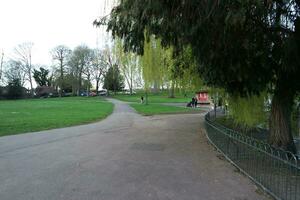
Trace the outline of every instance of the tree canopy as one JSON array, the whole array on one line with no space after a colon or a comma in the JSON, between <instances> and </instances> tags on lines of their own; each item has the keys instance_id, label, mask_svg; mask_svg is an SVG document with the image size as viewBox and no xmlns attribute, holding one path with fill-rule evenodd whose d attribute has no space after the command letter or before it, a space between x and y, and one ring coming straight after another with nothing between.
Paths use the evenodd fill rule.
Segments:
<instances>
[{"instance_id":1,"label":"tree canopy","mask_svg":"<svg viewBox=\"0 0 300 200\"><path fill-rule=\"evenodd\" d=\"M161 39L161 44L165 47L172 45L176 54L187 46L191 47L193 55L197 61L197 71L206 84L224 88L229 92L245 96L255 95L267 89L271 91L273 95L270 123L270 141L272 145L295 151L290 129L290 116L295 94L300 91L300 83L298 79L300 72L300 13L300 0L226 0L222 1L208 0L162 0L124 0L111 11L109 18L94 22L98 25L106 23L113 36L118 36L124 40L124 47L126 51L133 51L143 55L145 42L152 34Z\"/></svg>"},{"instance_id":2,"label":"tree canopy","mask_svg":"<svg viewBox=\"0 0 300 200\"><path fill-rule=\"evenodd\" d=\"M39 70L34 69L33 77L38 85L41 86L50 86L51 84L51 77L49 77L49 70L46 69L42 67L41 66Z\"/></svg>"},{"instance_id":3,"label":"tree canopy","mask_svg":"<svg viewBox=\"0 0 300 200\"><path fill-rule=\"evenodd\" d=\"M295 55L299 55L297 44L299 44L297 26L299 14L299 6L298 1L255 1L251 0L199 1L194 0L188 1L181 0L167 1L125 0L112 10L108 24L108 30L112 31L113 36L118 36L124 39L125 45L125 50L132 50L143 55L144 40L149 38L144 36L144 30L161 38L161 42L164 46L173 45L178 49L187 44L192 47L193 53L198 60L199 64L198 68L208 84L221 86L232 92L239 92L243 94L260 92L273 79L284 71L296 72L298 62L288 63L288 57L293 57L295 62ZM287 49L298 50L291 55ZM285 61L285 64L280 64L280 61ZM299 83L294 86L299 87ZM290 42L294 41L292 46Z\"/></svg>"}]
</instances>

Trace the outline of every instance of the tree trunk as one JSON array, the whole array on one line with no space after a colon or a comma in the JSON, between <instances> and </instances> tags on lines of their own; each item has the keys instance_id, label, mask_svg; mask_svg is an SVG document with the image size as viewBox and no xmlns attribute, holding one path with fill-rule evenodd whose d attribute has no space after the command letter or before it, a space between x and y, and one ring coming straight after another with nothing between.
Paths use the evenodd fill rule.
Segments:
<instances>
[{"instance_id":1,"label":"tree trunk","mask_svg":"<svg viewBox=\"0 0 300 200\"><path fill-rule=\"evenodd\" d=\"M78 77L78 84L77 88L78 86L77 91L77 96L80 96L81 82L81 72Z\"/></svg>"},{"instance_id":2,"label":"tree trunk","mask_svg":"<svg viewBox=\"0 0 300 200\"><path fill-rule=\"evenodd\" d=\"M33 85L32 81L31 72L29 72L29 76L30 88L30 93L32 98L34 95L34 94L33 91L34 93L33 89Z\"/></svg>"},{"instance_id":3,"label":"tree trunk","mask_svg":"<svg viewBox=\"0 0 300 200\"><path fill-rule=\"evenodd\" d=\"M62 97L63 85L63 62L64 61L60 60L60 86L59 84L60 89L59 93L59 97Z\"/></svg>"},{"instance_id":4,"label":"tree trunk","mask_svg":"<svg viewBox=\"0 0 300 200\"><path fill-rule=\"evenodd\" d=\"M72 76L72 96L76 96L76 88L77 82L75 77L74 76L73 74Z\"/></svg>"},{"instance_id":5,"label":"tree trunk","mask_svg":"<svg viewBox=\"0 0 300 200\"><path fill-rule=\"evenodd\" d=\"M145 105L148 105L148 89L146 89L145 94Z\"/></svg>"},{"instance_id":6,"label":"tree trunk","mask_svg":"<svg viewBox=\"0 0 300 200\"><path fill-rule=\"evenodd\" d=\"M0 82L1 84L2 77L2 73L3 69L2 71L3 67L3 61L4 55L3 51L1 55L0 68Z\"/></svg>"},{"instance_id":7,"label":"tree trunk","mask_svg":"<svg viewBox=\"0 0 300 200\"><path fill-rule=\"evenodd\" d=\"M29 74L28 73L29 77L30 85L31 89L30 94L31 92L31 97L34 97L33 85L32 80L32 72L31 74L32 70L31 72L32 68L31 57L31 53L30 51L29 60L29 66L28 70Z\"/></svg>"},{"instance_id":8,"label":"tree trunk","mask_svg":"<svg viewBox=\"0 0 300 200\"><path fill-rule=\"evenodd\" d=\"M158 94L159 89L159 85L157 80L154 81L153 90L154 94Z\"/></svg>"},{"instance_id":9,"label":"tree trunk","mask_svg":"<svg viewBox=\"0 0 300 200\"><path fill-rule=\"evenodd\" d=\"M132 95L133 89L133 70L131 67L130 74L130 95Z\"/></svg>"},{"instance_id":10,"label":"tree trunk","mask_svg":"<svg viewBox=\"0 0 300 200\"><path fill-rule=\"evenodd\" d=\"M174 91L175 93L174 89L175 91L175 85L174 81L172 81L169 95L169 98L175 98Z\"/></svg>"},{"instance_id":11,"label":"tree trunk","mask_svg":"<svg viewBox=\"0 0 300 200\"><path fill-rule=\"evenodd\" d=\"M214 103L214 120L216 120L217 114L217 105L215 101Z\"/></svg>"},{"instance_id":12,"label":"tree trunk","mask_svg":"<svg viewBox=\"0 0 300 200\"><path fill-rule=\"evenodd\" d=\"M116 87L116 83L114 81L113 85L114 95L118 94L117 93Z\"/></svg>"},{"instance_id":13,"label":"tree trunk","mask_svg":"<svg viewBox=\"0 0 300 200\"><path fill-rule=\"evenodd\" d=\"M300 103L298 103L297 112L298 110L298 119L297 117L298 121L298 135L300 138Z\"/></svg>"},{"instance_id":14,"label":"tree trunk","mask_svg":"<svg viewBox=\"0 0 300 200\"><path fill-rule=\"evenodd\" d=\"M295 92L291 89L287 87L282 87L280 83L275 90L274 95L272 101L270 118L269 123L270 134L269 137L269 143L276 148L281 148L292 153L296 153L296 148L293 139L291 127L291 115L293 104Z\"/></svg>"},{"instance_id":15,"label":"tree trunk","mask_svg":"<svg viewBox=\"0 0 300 200\"><path fill-rule=\"evenodd\" d=\"M90 84L89 86L90 80L90 74L88 74L87 81L88 79L87 88L87 97L89 97L90 91Z\"/></svg>"},{"instance_id":16,"label":"tree trunk","mask_svg":"<svg viewBox=\"0 0 300 200\"><path fill-rule=\"evenodd\" d=\"M97 97L99 94L99 90L98 92L99 88L99 79L96 79L96 91Z\"/></svg>"},{"instance_id":17,"label":"tree trunk","mask_svg":"<svg viewBox=\"0 0 300 200\"><path fill-rule=\"evenodd\" d=\"M76 88L73 82L72 87L72 96L75 96L76 94Z\"/></svg>"},{"instance_id":18,"label":"tree trunk","mask_svg":"<svg viewBox=\"0 0 300 200\"><path fill-rule=\"evenodd\" d=\"M132 95L133 89L133 82L132 77L131 75L130 82L130 86L129 84L130 91L130 95Z\"/></svg>"}]
</instances>

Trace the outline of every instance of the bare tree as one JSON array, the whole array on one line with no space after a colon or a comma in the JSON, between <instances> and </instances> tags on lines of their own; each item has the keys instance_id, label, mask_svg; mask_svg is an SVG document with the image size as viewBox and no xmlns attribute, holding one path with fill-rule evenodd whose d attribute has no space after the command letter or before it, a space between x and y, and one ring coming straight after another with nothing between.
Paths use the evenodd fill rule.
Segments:
<instances>
[{"instance_id":1,"label":"bare tree","mask_svg":"<svg viewBox=\"0 0 300 200\"><path fill-rule=\"evenodd\" d=\"M130 91L130 95L132 95L133 91L134 83L136 83L139 76L138 75L140 72L138 66L138 56L132 53L127 53L129 54L125 56L128 58L124 58L128 60L124 63L120 64L120 67L122 72L124 76Z\"/></svg>"},{"instance_id":2,"label":"bare tree","mask_svg":"<svg viewBox=\"0 0 300 200\"><path fill-rule=\"evenodd\" d=\"M94 58L94 54L92 50L90 48L88 53L87 51L86 53L85 64L82 72L85 76L86 74L87 84L86 83L87 91L87 95L88 97L90 93L91 81L92 67L93 67L92 63Z\"/></svg>"},{"instance_id":3,"label":"bare tree","mask_svg":"<svg viewBox=\"0 0 300 200\"><path fill-rule=\"evenodd\" d=\"M115 57L115 59L121 71L125 78L127 84L129 88L130 94L131 95L132 95L134 84L135 83L137 82L139 73L140 73L138 65L139 65L139 62L138 57L136 54L129 52L124 52L123 50L123 46L122 42L118 37L115 41L114 49L113 53Z\"/></svg>"},{"instance_id":4,"label":"bare tree","mask_svg":"<svg viewBox=\"0 0 300 200\"><path fill-rule=\"evenodd\" d=\"M71 54L71 50L67 47L63 45L58 45L60 46L55 47L51 52L53 60L58 61L59 65L59 79L58 83L60 90L59 89L59 94L60 98L62 96L63 88L63 81L64 73L65 69L64 68L67 64L69 58Z\"/></svg>"},{"instance_id":5,"label":"bare tree","mask_svg":"<svg viewBox=\"0 0 300 200\"><path fill-rule=\"evenodd\" d=\"M9 82L17 79L20 80L20 81L22 88L25 84L26 78L26 74L22 68L22 63L20 61L12 60L8 60L10 61L6 62L6 69L3 73L4 77L6 78L7 82Z\"/></svg>"},{"instance_id":6,"label":"bare tree","mask_svg":"<svg viewBox=\"0 0 300 200\"><path fill-rule=\"evenodd\" d=\"M25 74L26 78L30 85L30 92L32 97L33 95L33 86L32 73L33 69L32 60L32 51L33 43L29 42L25 43L23 43L18 45L14 50L14 57L17 62L21 63L21 67Z\"/></svg>"},{"instance_id":7,"label":"bare tree","mask_svg":"<svg viewBox=\"0 0 300 200\"><path fill-rule=\"evenodd\" d=\"M80 95L80 91L82 84L82 76L83 74L87 74L87 72L84 72L87 70L90 63L90 59L91 49L84 45L82 45L75 48L70 59L71 70L74 77L75 83L74 81L75 85L72 87L75 89L78 96ZM77 81L77 85L76 83Z\"/></svg>"},{"instance_id":8,"label":"bare tree","mask_svg":"<svg viewBox=\"0 0 300 200\"><path fill-rule=\"evenodd\" d=\"M92 79L94 79L96 82L96 91L98 95L98 93L99 87L102 76L106 73L107 67L107 63L105 61L104 52L96 49L94 50L93 51L92 68L91 67L92 73L91 71Z\"/></svg>"}]
</instances>

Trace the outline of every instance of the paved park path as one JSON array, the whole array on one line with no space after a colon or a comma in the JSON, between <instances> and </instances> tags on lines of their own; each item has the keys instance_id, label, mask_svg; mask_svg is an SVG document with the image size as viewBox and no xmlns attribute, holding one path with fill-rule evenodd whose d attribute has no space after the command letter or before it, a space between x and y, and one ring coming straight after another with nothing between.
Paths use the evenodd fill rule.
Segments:
<instances>
[{"instance_id":1,"label":"paved park path","mask_svg":"<svg viewBox=\"0 0 300 200\"><path fill-rule=\"evenodd\" d=\"M253 200L266 199L256 192L256 187L245 177L235 171L234 167L218 157L218 153L208 143L203 130L203 114L184 114L144 117L137 114L125 103L115 100L109 100L115 103L115 109L113 114L101 122L85 125L0 138L0 200L7 200Z\"/></svg>"}]
</instances>

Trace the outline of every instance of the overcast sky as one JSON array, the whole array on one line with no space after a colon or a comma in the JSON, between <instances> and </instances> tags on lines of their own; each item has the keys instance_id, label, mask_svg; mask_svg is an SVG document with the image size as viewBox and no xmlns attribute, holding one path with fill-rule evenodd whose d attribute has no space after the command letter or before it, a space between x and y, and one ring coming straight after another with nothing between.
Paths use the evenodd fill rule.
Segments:
<instances>
[{"instance_id":1,"label":"overcast sky","mask_svg":"<svg viewBox=\"0 0 300 200\"><path fill-rule=\"evenodd\" d=\"M81 44L86 44L94 49L97 45L97 37L99 46L104 46L104 40L106 39L103 28L100 30L92 26L92 22L99 16L104 15L104 12L109 13L112 0L0 0L0 52L3 50L7 59L11 56L13 48L20 43L29 42L34 42L32 57L33 64L51 64L51 58L49 51L54 47L62 44L72 48Z\"/></svg>"}]
</instances>

